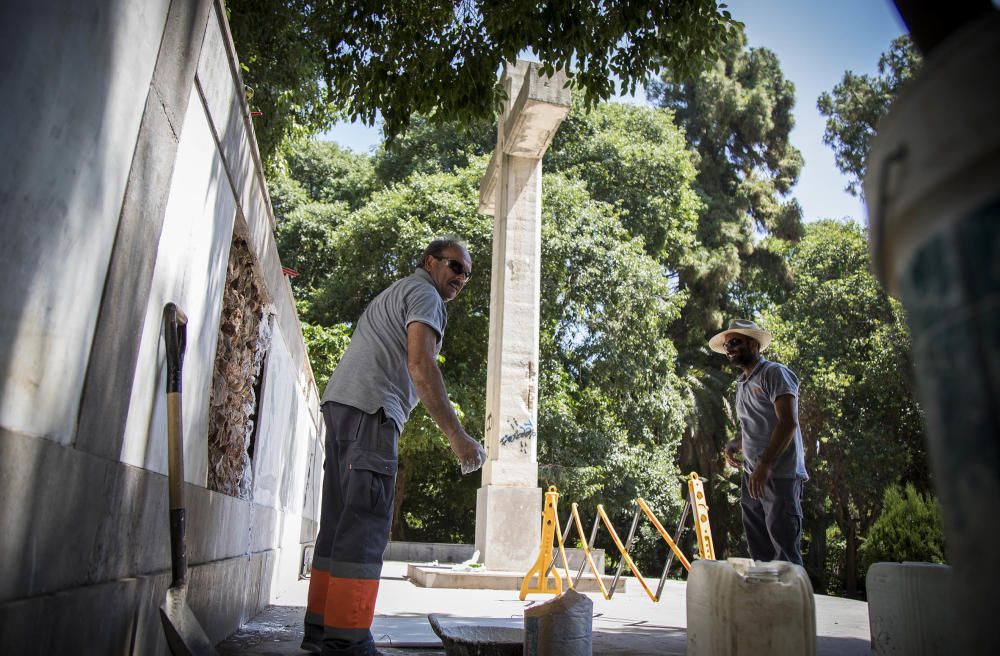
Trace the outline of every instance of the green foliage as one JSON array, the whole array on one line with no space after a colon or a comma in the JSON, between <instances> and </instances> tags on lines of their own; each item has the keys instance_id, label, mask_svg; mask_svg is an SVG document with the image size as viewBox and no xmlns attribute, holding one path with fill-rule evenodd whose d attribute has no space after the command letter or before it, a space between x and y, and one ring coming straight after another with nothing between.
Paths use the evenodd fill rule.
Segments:
<instances>
[{"instance_id":1,"label":"green foliage","mask_svg":"<svg viewBox=\"0 0 1000 656\"><path fill-rule=\"evenodd\" d=\"M591 518L597 503L606 503L620 531L628 530L635 495L646 498L667 522L680 511L674 454L683 424L683 386L674 369L675 355L668 327L677 320L684 297L672 290L672 277L624 222L629 176L640 177L647 170L671 190L648 186L650 193L689 198L693 168L678 132L662 119L670 115L652 108L599 108L577 124L593 122L604 142L626 122L650 127L641 149L620 140L613 147L627 152L632 173L622 173L618 187L607 185L600 200L592 195L585 177L597 175L598 164L589 165L579 154L593 151L580 138L564 140L568 155L556 155L567 171L546 176L543 192L542 289L540 353L539 456L542 484L558 484L567 504L576 500ZM324 326L351 325L374 295L416 267L418 254L432 237L455 233L468 241L474 273L463 293L450 306L441 367L451 396L469 433L481 436L485 420L485 402L492 219L478 214L478 187L489 153L484 140L462 141L462 130L425 123L397 143L397 148L377 152L374 170L386 172L387 185L370 194L356 211L346 211L347 204L294 203L321 195L282 181L283 223L326 247L310 270L322 273L304 304L308 320ZM471 540L476 477L460 478L444 437L419 408L401 435L396 537L431 540ZM658 555L658 537L645 530L639 538L639 554L649 565ZM316 169L290 163L287 170L301 177ZM345 209L332 220L319 220L328 207ZM635 192L631 207L654 207ZM299 243L283 237L278 246ZM304 229L306 225L324 230L315 234Z\"/></svg>"},{"instance_id":2,"label":"green foliage","mask_svg":"<svg viewBox=\"0 0 1000 656\"><path fill-rule=\"evenodd\" d=\"M683 132L674 124L672 113L634 105L608 103L586 112L582 101L576 100L571 112L561 125L544 163L545 169L583 180L591 197L614 206L622 224L632 236L641 238L647 254L663 263L669 271L675 272L690 259L695 244L698 215L703 206L692 186L696 173L694 153L688 150Z\"/></svg>"},{"instance_id":3,"label":"green foliage","mask_svg":"<svg viewBox=\"0 0 1000 656\"><path fill-rule=\"evenodd\" d=\"M679 286L691 292L682 320L675 328L675 336L681 349L702 347L705 335L720 328L728 317L749 315L759 308L745 302L754 298L745 292L746 284L766 274L775 288L787 288L790 282L780 258L768 256L768 243L759 241L762 234L794 242L801 234L801 207L787 196L798 177L803 162L800 153L791 145L790 135L793 125L794 87L782 74L777 56L763 48L748 49L742 30L726 44L714 66L691 78L669 70L649 85L649 100L673 111L688 140L700 156L696 186L705 204L697 228L697 248L679 270Z\"/></svg>"},{"instance_id":4,"label":"green foliage","mask_svg":"<svg viewBox=\"0 0 1000 656\"><path fill-rule=\"evenodd\" d=\"M667 330L679 312L680 300L670 289L668 276L645 251L641 239L631 238L611 206L590 198L584 183L555 174L546 177L543 208L540 388L538 421L540 477L542 485L557 485L565 502L578 502L586 517L594 516L598 502L604 504L620 532L628 530L635 496L642 496L667 516L678 516L681 502L672 494L678 475L673 459L682 426L680 383L673 366L676 355ZM643 560L653 557L657 537L645 532L637 550ZM604 533L602 547L615 549Z\"/></svg>"},{"instance_id":5,"label":"green foliage","mask_svg":"<svg viewBox=\"0 0 1000 656\"><path fill-rule=\"evenodd\" d=\"M629 93L662 64L686 77L714 58L738 23L713 0L615 0L607 2L540 3L518 0L501 3L479 0L424 2L358 0L317 4L300 0L231 0L227 5L234 41L243 65L246 84L255 90L251 106L262 113L254 122L263 157L269 162L285 139L323 130L339 115L373 125L380 114L385 135L391 139L405 131L415 113L434 117L435 122L467 122L494 116L502 95L496 75L504 61L511 61L529 49L549 70L573 70L573 84L583 92L590 107L614 94L614 78Z\"/></svg>"},{"instance_id":6,"label":"green foliage","mask_svg":"<svg viewBox=\"0 0 1000 656\"><path fill-rule=\"evenodd\" d=\"M276 167L269 189L276 222L275 237L283 266L299 273L290 282L303 306L304 314L308 317L311 298L322 279L328 275L328 263L335 259L333 244L334 231L352 211L366 201L375 185L372 157L352 153L331 142L302 141L287 153L280 167Z\"/></svg>"},{"instance_id":7,"label":"green foliage","mask_svg":"<svg viewBox=\"0 0 1000 656\"><path fill-rule=\"evenodd\" d=\"M332 239L336 227L344 221L349 212L345 203L307 203L296 208L276 222L275 237L283 266L295 270L299 275L291 280L293 289L307 297L327 274L326 264L336 256L332 246Z\"/></svg>"},{"instance_id":8,"label":"green foliage","mask_svg":"<svg viewBox=\"0 0 1000 656\"><path fill-rule=\"evenodd\" d=\"M304 140L288 151L284 159L289 176L298 183L312 201L324 203L344 202L352 211L365 202L375 187L375 175L372 158L368 155L356 154L333 142Z\"/></svg>"},{"instance_id":9,"label":"green foliage","mask_svg":"<svg viewBox=\"0 0 1000 656\"><path fill-rule=\"evenodd\" d=\"M329 327L302 322L302 330L314 377L317 385L320 390L324 389L335 367L340 360L350 341L351 331L347 324L335 324Z\"/></svg>"},{"instance_id":10,"label":"green foliage","mask_svg":"<svg viewBox=\"0 0 1000 656\"><path fill-rule=\"evenodd\" d=\"M326 90L321 74L326 46L323 35L308 28L308 17L315 3L304 0L227 0L226 7L229 23L241 65L241 71L251 112L261 112L253 118L255 135L267 174L272 174L282 145L328 129L340 117L339 108Z\"/></svg>"},{"instance_id":11,"label":"green foliage","mask_svg":"<svg viewBox=\"0 0 1000 656\"><path fill-rule=\"evenodd\" d=\"M880 56L877 76L861 75L848 71L830 93L824 92L817 101L819 112L827 118L823 141L833 149L837 166L848 178L847 191L855 195L860 195L869 148L879 121L903 86L917 72L922 60L907 34L892 41L889 50Z\"/></svg>"},{"instance_id":12,"label":"green foliage","mask_svg":"<svg viewBox=\"0 0 1000 656\"><path fill-rule=\"evenodd\" d=\"M494 121L487 118L468 121L460 124L455 122L445 123L432 122L422 115L415 115L407 132L395 139L390 147L385 143L379 147L374 159L376 175L380 185L387 186L403 182L412 174L453 173L468 166L478 157L489 156L496 146L496 130Z\"/></svg>"},{"instance_id":13,"label":"green foliage","mask_svg":"<svg viewBox=\"0 0 1000 656\"><path fill-rule=\"evenodd\" d=\"M940 508L933 497L919 493L912 483L907 483L904 490L894 485L887 487L884 492L881 515L873 524L860 550L862 558L862 572L866 572L873 563L913 561L944 563L944 539L940 516Z\"/></svg>"}]
</instances>

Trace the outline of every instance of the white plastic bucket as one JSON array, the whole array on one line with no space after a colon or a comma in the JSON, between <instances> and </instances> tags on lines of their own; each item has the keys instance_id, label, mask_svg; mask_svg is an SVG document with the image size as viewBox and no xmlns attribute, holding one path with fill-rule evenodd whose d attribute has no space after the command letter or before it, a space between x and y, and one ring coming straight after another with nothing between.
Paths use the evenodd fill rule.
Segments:
<instances>
[{"instance_id":1,"label":"white plastic bucket","mask_svg":"<svg viewBox=\"0 0 1000 656\"><path fill-rule=\"evenodd\" d=\"M745 559L732 559L728 561L697 560L692 565L687 584L687 655L692 656L784 656L789 654L812 656L816 654L816 633L815 608L812 587L803 567L780 561L758 563Z\"/></svg>"}]
</instances>

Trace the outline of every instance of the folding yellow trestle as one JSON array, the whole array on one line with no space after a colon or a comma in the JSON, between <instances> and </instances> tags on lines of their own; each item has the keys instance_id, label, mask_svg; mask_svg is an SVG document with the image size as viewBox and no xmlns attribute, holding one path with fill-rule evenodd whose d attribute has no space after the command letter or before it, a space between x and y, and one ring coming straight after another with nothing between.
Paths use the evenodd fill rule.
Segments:
<instances>
[{"instance_id":1,"label":"folding yellow trestle","mask_svg":"<svg viewBox=\"0 0 1000 656\"><path fill-rule=\"evenodd\" d=\"M626 542L622 543L602 505L597 505L597 514L589 539L583 542L583 528L576 503L571 504L571 522L567 522L565 532L560 532L557 508L558 493L553 485L548 488L543 515L542 538L538 559L524 576L520 591L521 601L529 593L561 594L562 584L553 552L553 536L556 540L568 587L573 588L578 584L585 566L589 565L604 598L611 599L626 563L652 601L659 601L675 554L685 570L690 570L691 564L677 546L689 512L694 508L694 522L700 558L715 560L703 485L697 474L692 471L688 480L688 498L683 509L675 536L671 538L642 497L635 499L636 510ZM633 545L639 520L644 513L671 549L655 594L650 589L628 552ZM622 556L609 591L605 585L591 553L602 520L614 542ZM580 538L585 559L580 565L575 578L570 577L569 568L564 546L574 525ZM553 585L549 584L549 575L553 575ZM530 583L538 575L537 585Z\"/></svg>"}]
</instances>

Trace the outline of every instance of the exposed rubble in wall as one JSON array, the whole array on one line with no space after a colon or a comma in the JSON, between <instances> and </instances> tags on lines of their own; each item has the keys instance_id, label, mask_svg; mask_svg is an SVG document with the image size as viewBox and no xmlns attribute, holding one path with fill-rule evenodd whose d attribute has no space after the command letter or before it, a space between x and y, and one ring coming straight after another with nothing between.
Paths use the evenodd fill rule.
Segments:
<instances>
[{"instance_id":1,"label":"exposed rubble in wall","mask_svg":"<svg viewBox=\"0 0 1000 656\"><path fill-rule=\"evenodd\" d=\"M255 388L262 371L262 363L270 345L274 307L267 303L254 274L254 258L245 240L235 234L230 252L224 295L209 412L209 451L208 488L244 499L250 498L252 475L250 451L258 405Z\"/></svg>"}]
</instances>

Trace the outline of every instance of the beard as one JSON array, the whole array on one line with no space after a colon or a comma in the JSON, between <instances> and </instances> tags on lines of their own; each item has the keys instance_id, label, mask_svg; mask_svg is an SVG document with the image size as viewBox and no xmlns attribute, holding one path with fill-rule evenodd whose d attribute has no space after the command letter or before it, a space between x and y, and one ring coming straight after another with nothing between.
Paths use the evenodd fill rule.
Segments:
<instances>
[{"instance_id":1,"label":"beard","mask_svg":"<svg viewBox=\"0 0 1000 656\"><path fill-rule=\"evenodd\" d=\"M738 367L743 368L747 367L756 361L757 357L750 351L746 349L741 349L740 351L734 354L730 361L731 364Z\"/></svg>"}]
</instances>

